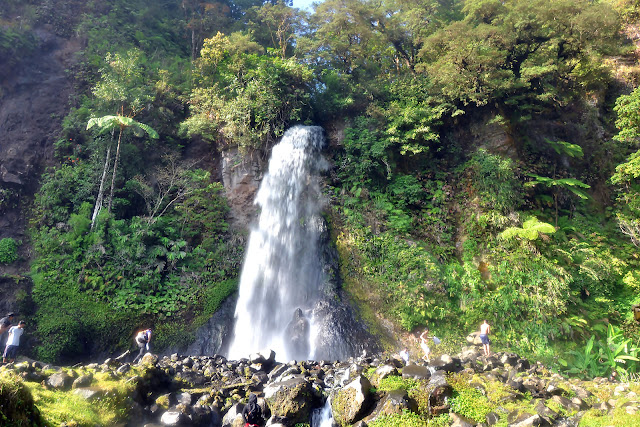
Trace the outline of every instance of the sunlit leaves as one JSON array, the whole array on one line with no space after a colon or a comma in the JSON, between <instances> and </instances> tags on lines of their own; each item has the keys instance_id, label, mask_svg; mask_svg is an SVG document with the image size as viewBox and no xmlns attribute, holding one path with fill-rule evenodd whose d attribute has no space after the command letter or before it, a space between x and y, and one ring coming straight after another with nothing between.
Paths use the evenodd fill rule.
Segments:
<instances>
[{"instance_id":1,"label":"sunlit leaves","mask_svg":"<svg viewBox=\"0 0 640 427\"><path fill-rule=\"evenodd\" d=\"M523 222L522 227L509 227L499 234L499 237L503 239L510 239L516 237L528 240L536 240L539 236L540 233L550 234L555 233L556 229L553 225L539 221L536 217L532 217Z\"/></svg>"}]
</instances>

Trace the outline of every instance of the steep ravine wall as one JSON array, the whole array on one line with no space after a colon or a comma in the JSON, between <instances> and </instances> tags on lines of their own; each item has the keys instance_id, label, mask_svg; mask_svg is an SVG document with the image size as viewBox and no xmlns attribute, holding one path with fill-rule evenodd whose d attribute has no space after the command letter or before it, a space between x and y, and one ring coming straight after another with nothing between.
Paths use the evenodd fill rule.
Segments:
<instances>
[{"instance_id":1,"label":"steep ravine wall","mask_svg":"<svg viewBox=\"0 0 640 427\"><path fill-rule=\"evenodd\" d=\"M60 123L69 111L69 98L74 93L73 77L66 72L76 63L76 54L80 49L80 42L75 39L65 39L57 36L46 25L33 30L39 44L33 54L16 66L0 84L0 189L6 196L0 206L0 239L10 237L22 243L19 248L20 260L10 265L0 265L0 313L17 309L15 294L20 289L28 289L31 282L25 277L32 256L27 234L27 211L33 196L38 187L42 172L54 163L54 144L59 137Z\"/></svg>"}]
</instances>

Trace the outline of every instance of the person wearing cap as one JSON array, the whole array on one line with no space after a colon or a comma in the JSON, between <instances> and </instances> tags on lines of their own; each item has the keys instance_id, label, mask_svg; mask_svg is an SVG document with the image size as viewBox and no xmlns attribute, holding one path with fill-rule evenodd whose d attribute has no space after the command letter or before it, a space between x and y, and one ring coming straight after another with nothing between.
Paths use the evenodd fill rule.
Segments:
<instances>
[{"instance_id":1,"label":"person wearing cap","mask_svg":"<svg viewBox=\"0 0 640 427\"><path fill-rule=\"evenodd\" d=\"M11 327L13 319L15 315L15 313L11 312L4 317L0 319L0 343L1 345L3 340L6 332Z\"/></svg>"},{"instance_id":2,"label":"person wearing cap","mask_svg":"<svg viewBox=\"0 0 640 427\"><path fill-rule=\"evenodd\" d=\"M18 324L18 326L14 326L10 328L5 349L3 355L3 363L7 363L9 359L9 363L13 362L15 359L20 341L20 338L24 331L26 325L25 321L21 320Z\"/></svg>"},{"instance_id":3,"label":"person wearing cap","mask_svg":"<svg viewBox=\"0 0 640 427\"><path fill-rule=\"evenodd\" d=\"M151 329L146 329L137 333L134 340L139 348L139 353L133 361L134 364L138 362L142 358L145 353L145 350L149 352L149 344L151 337Z\"/></svg>"}]
</instances>

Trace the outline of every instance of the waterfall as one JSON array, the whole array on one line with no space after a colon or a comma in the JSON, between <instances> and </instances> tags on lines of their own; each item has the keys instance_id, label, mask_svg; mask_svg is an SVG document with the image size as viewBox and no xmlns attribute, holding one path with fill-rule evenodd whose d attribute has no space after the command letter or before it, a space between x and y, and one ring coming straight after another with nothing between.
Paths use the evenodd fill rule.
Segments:
<instances>
[{"instance_id":1,"label":"waterfall","mask_svg":"<svg viewBox=\"0 0 640 427\"><path fill-rule=\"evenodd\" d=\"M325 279L321 264L318 241L320 225L320 195L318 175L328 165L319 153L324 143L322 128L318 127L297 126L288 130L277 145L273 148L268 168L256 196L255 202L260 208L259 220L251 232L241 275L238 301L235 312L235 323L233 339L229 351L229 358L236 359L248 356L252 353L267 349L274 350L278 360L309 359L313 352L313 321L311 313L316 302L321 297L321 289Z\"/></svg>"}]
</instances>

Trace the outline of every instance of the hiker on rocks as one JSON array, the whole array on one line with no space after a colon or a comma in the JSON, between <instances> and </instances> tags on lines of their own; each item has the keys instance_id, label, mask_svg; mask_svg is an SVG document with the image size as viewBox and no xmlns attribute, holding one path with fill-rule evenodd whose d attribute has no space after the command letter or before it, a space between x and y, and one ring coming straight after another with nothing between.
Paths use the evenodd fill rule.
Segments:
<instances>
[{"instance_id":1,"label":"hiker on rocks","mask_svg":"<svg viewBox=\"0 0 640 427\"><path fill-rule=\"evenodd\" d=\"M409 353L407 348L403 348L403 350L401 350L399 354L404 363L404 364L406 367L409 363Z\"/></svg>"},{"instance_id":2,"label":"hiker on rocks","mask_svg":"<svg viewBox=\"0 0 640 427\"><path fill-rule=\"evenodd\" d=\"M20 341L20 338L24 331L26 324L23 320L18 323L18 326L14 326L10 328L5 349L3 355L3 363L11 363L15 361L15 359Z\"/></svg>"},{"instance_id":3,"label":"hiker on rocks","mask_svg":"<svg viewBox=\"0 0 640 427\"><path fill-rule=\"evenodd\" d=\"M490 341L488 336L490 332L490 326L487 321L486 318L480 326L480 334L479 336L483 347L485 357L490 355Z\"/></svg>"},{"instance_id":4,"label":"hiker on rocks","mask_svg":"<svg viewBox=\"0 0 640 427\"><path fill-rule=\"evenodd\" d=\"M1 319L0 320L0 344L1 344L5 334L8 331L12 324L13 319L15 315L15 313L11 312Z\"/></svg>"},{"instance_id":5,"label":"hiker on rocks","mask_svg":"<svg viewBox=\"0 0 640 427\"><path fill-rule=\"evenodd\" d=\"M248 402L242 411L242 415L245 422L245 427L259 427L263 425L264 421L261 408L257 401L257 397L253 392L249 396Z\"/></svg>"},{"instance_id":6,"label":"hiker on rocks","mask_svg":"<svg viewBox=\"0 0 640 427\"><path fill-rule=\"evenodd\" d=\"M430 353L431 351L429 346L428 345L427 341L431 339L433 339L433 337L428 335L429 334L429 330L427 327L424 332L420 335L420 342L421 340L420 346L424 353L423 359L427 358L426 359L427 363L430 363Z\"/></svg>"},{"instance_id":7,"label":"hiker on rocks","mask_svg":"<svg viewBox=\"0 0 640 427\"><path fill-rule=\"evenodd\" d=\"M134 364L138 362L142 358L145 353L145 351L149 351L149 344L151 337L151 329L147 329L141 331L136 335L134 340L139 348L139 353L133 361Z\"/></svg>"}]
</instances>

